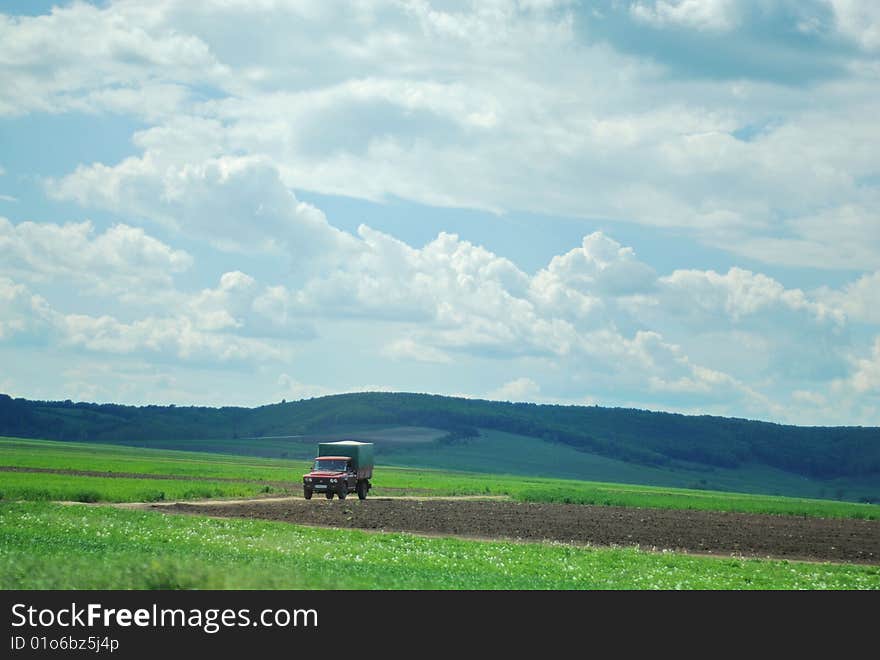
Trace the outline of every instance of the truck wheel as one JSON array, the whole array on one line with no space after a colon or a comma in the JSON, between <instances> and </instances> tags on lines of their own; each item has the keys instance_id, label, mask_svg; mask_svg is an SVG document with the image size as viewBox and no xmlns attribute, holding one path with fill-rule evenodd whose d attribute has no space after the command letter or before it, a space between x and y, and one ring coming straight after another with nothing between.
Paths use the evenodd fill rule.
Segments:
<instances>
[{"instance_id":1,"label":"truck wheel","mask_svg":"<svg viewBox=\"0 0 880 660\"><path fill-rule=\"evenodd\" d=\"M343 485L338 492L338 497L341 501L342 500L346 499L347 493L347 487Z\"/></svg>"},{"instance_id":2,"label":"truck wheel","mask_svg":"<svg viewBox=\"0 0 880 660\"><path fill-rule=\"evenodd\" d=\"M304 498L309 501L312 497L313 493L312 489L304 489Z\"/></svg>"},{"instance_id":3,"label":"truck wheel","mask_svg":"<svg viewBox=\"0 0 880 660\"><path fill-rule=\"evenodd\" d=\"M366 480L358 481L357 488L357 492L359 499L363 500L367 498L368 489Z\"/></svg>"},{"instance_id":4,"label":"truck wheel","mask_svg":"<svg viewBox=\"0 0 880 660\"><path fill-rule=\"evenodd\" d=\"M333 496L333 492L331 491L327 491L325 494L326 499L331 500L332 500Z\"/></svg>"}]
</instances>

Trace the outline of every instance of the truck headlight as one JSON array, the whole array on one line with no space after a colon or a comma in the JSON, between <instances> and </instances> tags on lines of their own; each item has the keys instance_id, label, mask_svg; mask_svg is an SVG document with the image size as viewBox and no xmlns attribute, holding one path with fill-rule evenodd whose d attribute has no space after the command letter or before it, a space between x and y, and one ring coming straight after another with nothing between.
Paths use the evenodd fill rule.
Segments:
<instances>
[{"instance_id":1,"label":"truck headlight","mask_svg":"<svg viewBox=\"0 0 880 660\"><path fill-rule=\"evenodd\" d=\"M334 478L329 479L330 483L337 483L338 479Z\"/></svg>"},{"instance_id":2,"label":"truck headlight","mask_svg":"<svg viewBox=\"0 0 880 660\"><path fill-rule=\"evenodd\" d=\"M312 482L312 478L308 477L305 477L304 480L306 483L310 483Z\"/></svg>"}]
</instances>

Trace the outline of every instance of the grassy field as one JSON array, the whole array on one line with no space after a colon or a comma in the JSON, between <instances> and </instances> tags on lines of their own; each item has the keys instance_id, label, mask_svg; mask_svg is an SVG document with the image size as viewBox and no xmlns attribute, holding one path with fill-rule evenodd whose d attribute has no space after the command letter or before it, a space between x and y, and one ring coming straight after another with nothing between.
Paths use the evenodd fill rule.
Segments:
<instances>
[{"instance_id":1,"label":"grassy field","mask_svg":"<svg viewBox=\"0 0 880 660\"><path fill-rule=\"evenodd\" d=\"M146 478L118 478L0 471L0 500L150 501L210 497L236 497L267 493L300 492L300 477L308 463L299 461L116 446L0 438L0 466L61 470L84 470L121 474L143 474ZM804 515L820 517L842 517L880 519L880 506L867 504L650 486L606 483L381 466L376 469L374 495L502 495L525 501L536 501ZM150 479L147 475L167 475L187 478L180 480ZM211 479L235 480L226 482Z\"/></svg>"},{"instance_id":2,"label":"grassy field","mask_svg":"<svg viewBox=\"0 0 880 660\"><path fill-rule=\"evenodd\" d=\"M107 502L154 502L170 500L183 500L230 497L244 497L285 492L280 489L256 483L219 482L204 480L183 480L93 477L89 476L27 473L0 473L0 500Z\"/></svg>"},{"instance_id":3,"label":"grassy field","mask_svg":"<svg viewBox=\"0 0 880 660\"><path fill-rule=\"evenodd\" d=\"M880 567L712 558L626 549L591 549L563 545L459 540L300 527L283 523L170 516L158 513L50 503L0 503L0 589L123 589L236 588L351 589L374 588L403 589L880 589Z\"/></svg>"},{"instance_id":4,"label":"grassy field","mask_svg":"<svg viewBox=\"0 0 880 660\"><path fill-rule=\"evenodd\" d=\"M50 469L83 470L106 472L189 476L199 478L230 478L248 480L298 482L307 462L187 451L145 449L119 445L61 442L0 437L0 466L28 467Z\"/></svg>"},{"instance_id":5,"label":"grassy field","mask_svg":"<svg viewBox=\"0 0 880 660\"><path fill-rule=\"evenodd\" d=\"M304 460L312 457L317 442L346 438L355 438L375 442L377 461L383 465L414 466L443 470L458 470L532 477L556 478L686 488L856 501L880 501L880 482L871 476L828 479L813 479L761 464L744 464L732 469L675 461L664 467L653 466L630 462L583 451L562 443L490 429L479 429L479 436L450 442L439 440L446 432L423 427L384 427L360 425L334 433L277 437L187 439L170 435L166 438L146 441L128 441L121 439L115 442L146 448L234 454L242 456Z\"/></svg>"},{"instance_id":6,"label":"grassy field","mask_svg":"<svg viewBox=\"0 0 880 660\"><path fill-rule=\"evenodd\" d=\"M555 502L579 504L628 506L642 507L777 514L865 519L874 520L880 519L880 505L760 495L627 485L580 483L571 484L551 484L519 488L515 494L516 499L535 502Z\"/></svg>"},{"instance_id":7,"label":"grassy field","mask_svg":"<svg viewBox=\"0 0 880 660\"><path fill-rule=\"evenodd\" d=\"M880 589L880 567L701 557L627 549L583 548L559 544L474 541L333 529L319 529L252 520L222 520L100 507L54 504L45 500L77 500L85 502L150 501L248 496L299 491L305 461L30 440L0 439L0 467L106 473L102 476L0 470L0 589L292 588L297 589L752 589ZM879 519L880 506L851 503L644 486L381 466L375 470L375 495L504 495L521 500L779 513ZM340 564L357 569L339 571Z\"/></svg>"}]
</instances>

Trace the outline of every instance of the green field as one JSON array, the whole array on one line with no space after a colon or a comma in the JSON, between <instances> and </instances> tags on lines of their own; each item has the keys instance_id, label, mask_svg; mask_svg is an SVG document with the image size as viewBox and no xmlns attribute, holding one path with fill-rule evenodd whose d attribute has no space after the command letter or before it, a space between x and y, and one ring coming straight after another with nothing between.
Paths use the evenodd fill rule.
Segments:
<instances>
[{"instance_id":1,"label":"green field","mask_svg":"<svg viewBox=\"0 0 880 660\"><path fill-rule=\"evenodd\" d=\"M144 474L145 478L96 477L0 471L0 498L7 500L149 501L211 497L235 497L269 493L300 492L300 476L308 466L305 461L232 456L221 454L146 449L121 446L0 438L0 466L62 470L83 470L121 474ZM378 466L375 474L373 495L501 495L520 500L666 508L670 508L880 519L880 505L675 488L473 473L386 466ZM149 479L147 475L169 475L188 478L184 480Z\"/></svg>"},{"instance_id":2,"label":"green field","mask_svg":"<svg viewBox=\"0 0 880 660\"><path fill-rule=\"evenodd\" d=\"M67 506L44 503L0 503L0 588L7 589L271 589L352 589L375 588L402 589L880 589L880 567L701 557L626 549L594 549L562 545L425 538L411 535L310 528L281 523L240 520L223 520L78 505Z\"/></svg>"},{"instance_id":3,"label":"green field","mask_svg":"<svg viewBox=\"0 0 880 660\"><path fill-rule=\"evenodd\" d=\"M6 466L142 474L157 474L201 478L214 478L299 483L306 462L298 461L194 452L145 449L116 445L48 441L0 437L0 466Z\"/></svg>"},{"instance_id":4,"label":"green field","mask_svg":"<svg viewBox=\"0 0 880 660\"><path fill-rule=\"evenodd\" d=\"M0 431L3 435L281 458L308 459L319 440L351 439L375 442L378 463L539 477L547 477L880 503L880 427L805 427L707 415L685 415L633 409L515 403L400 392L362 392L311 398L256 407L132 406L65 401L29 401L0 394Z\"/></svg>"},{"instance_id":5,"label":"green field","mask_svg":"<svg viewBox=\"0 0 880 660\"><path fill-rule=\"evenodd\" d=\"M98 506L61 505L46 501L121 502L258 496L268 494L299 494L300 476L308 464L303 461L100 445L0 438L0 467L57 472L0 471L0 587L7 589L281 588L498 589L880 589L880 567L704 557L616 548L586 548L554 543L524 543L427 538L411 535L314 528L251 520L222 520ZM854 503L504 475L495 475L390 466L376 467L374 495L499 495L521 500L796 514L827 517L880 518L880 506ZM357 570L337 570L342 563Z\"/></svg>"},{"instance_id":6,"label":"green field","mask_svg":"<svg viewBox=\"0 0 880 660\"><path fill-rule=\"evenodd\" d=\"M602 456L559 443L497 430L480 429L478 437L449 441L438 439L444 431L421 427L358 427L350 427L346 433L236 439L174 439L122 442L126 445L155 449L186 450L191 453L231 454L252 457L256 460L279 458L305 460L312 457L317 443L350 437L376 442L376 460L385 465L429 468L447 471L466 470L470 472L632 484L855 501L880 501L880 485L875 478L851 476L840 479L813 479L762 464L743 464L734 469L702 466L681 462L665 467L650 466ZM121 446L102 443L106 447Z\"/></svg>"},{"instance_id":7,"label":"green field","mask_svg":"<svg viewBox=\"0 0 880 660\"><path fill-rule=\"evenodd\" d=\"M107 502L154 502L170 500L183 500L230 497L246 497L285 492L271 486L252 483L233 483L204 480L186 480L111 478L71 475L24 473L0 473L0 500Z\"/></svg>"}]
</instances>

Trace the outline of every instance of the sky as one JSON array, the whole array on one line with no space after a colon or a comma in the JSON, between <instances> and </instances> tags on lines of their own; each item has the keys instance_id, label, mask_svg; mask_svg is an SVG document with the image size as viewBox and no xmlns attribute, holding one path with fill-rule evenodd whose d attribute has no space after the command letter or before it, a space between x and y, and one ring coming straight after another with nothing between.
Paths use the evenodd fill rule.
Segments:
<instances>
[{"instance_id":1,"label":"sky","mask_svg":"<svg viewBox=\"0 0 880 660\"><path fill-rule=\"evenodd\" d=\"M405 391L542 403L628 407L816 425L879 425L880 410L880 3L855 0L484 0L472 2L408 0L109 0L102 2L3 2L0 17L0 392L25 398L148 404L252 406L352 391Z\"/></svg>"}]
</instances>

